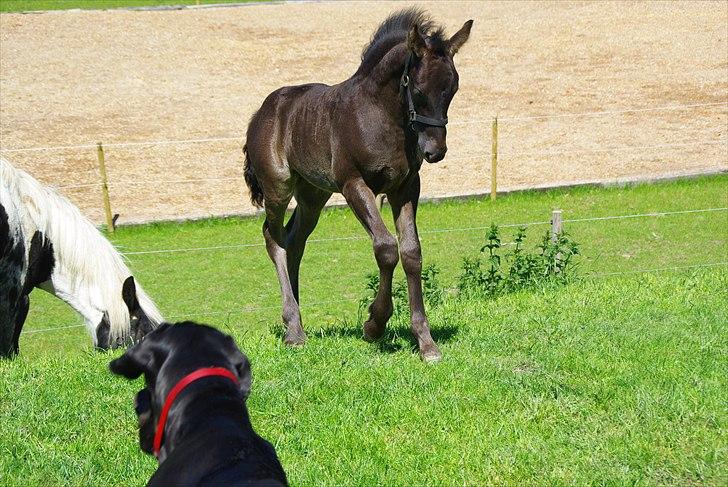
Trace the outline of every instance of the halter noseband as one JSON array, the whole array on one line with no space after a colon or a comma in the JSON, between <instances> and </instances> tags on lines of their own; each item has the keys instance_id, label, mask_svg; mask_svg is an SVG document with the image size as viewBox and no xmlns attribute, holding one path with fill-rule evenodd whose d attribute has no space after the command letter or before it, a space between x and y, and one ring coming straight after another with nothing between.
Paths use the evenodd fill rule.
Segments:
<instances>
[{"instance_id":1,"label":"halter noseband","mask_svg":"<svg viewBox=\"0 0 728 487\"><path fill-rule=\"evenodd\" d=\"M403 75L402 75L400 83L400 95L404 92L407 100L409 121L410 125L417 123L425 125L440 127L445 127L448 121L448 118L440 119L432 118L419 115L416 111L413 101L411 86L408 74L413 54L410 50L406 58Z\"/></svg>"},{"instance_id":2,"label":"halter noseband","mask_svg":"<svg viewBox=\"0 0 728 487\"><path fill-rule=\"evenodd\" d=\"M217 376L228 378L238 385L238 380L237 376L227 369L222 367L209 367L196 370L185 376L178 382L175 385L167 395L156 429L153 444L153 451L155 456L158 457L160 451L166 423L169 411L177 396L190 384L204 377Z\"/></svg>"}]
</instances>

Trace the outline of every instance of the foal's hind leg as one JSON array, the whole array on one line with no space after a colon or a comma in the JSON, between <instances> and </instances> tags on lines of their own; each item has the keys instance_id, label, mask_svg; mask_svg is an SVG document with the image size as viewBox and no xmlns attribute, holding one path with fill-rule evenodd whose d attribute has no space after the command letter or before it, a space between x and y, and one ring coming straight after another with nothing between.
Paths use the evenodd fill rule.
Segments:
<instances>
[{"instance_id":1,"label":"foal's hind leg","mask_svg":"<svg viewBox=\"0 0 728 487\"><path fill-rule=\"evenodd\" d=\"M287 236L286 246L287 258L287 266L293 294L300 307L299 290L299 272L301 260L304 252L306 241L314 229L318 221L321 211L332 194L319 189L304 180L299 179L295 189L295 197L298 205L286 226Z\"/></svg>"},{"instance_id":2,"label":"foal's hind leg","mask_svg":"<svg viewBox=\"0 0 728 487\"><path fill-rule=\"evenodd\" d=\"M287 253L285 249L286 239L286 231L283 224L285 212L291 196L286 199L274 201L266 199L265 203L266 219L263 226L263 233L265 238L267 251L276 268L280 286L283 306L282 317L286 327L284 342L289 345L303 345L306 339L301 323L301 319L299 307L293 292L287 267Z\"/></svg>"}]
</instances>

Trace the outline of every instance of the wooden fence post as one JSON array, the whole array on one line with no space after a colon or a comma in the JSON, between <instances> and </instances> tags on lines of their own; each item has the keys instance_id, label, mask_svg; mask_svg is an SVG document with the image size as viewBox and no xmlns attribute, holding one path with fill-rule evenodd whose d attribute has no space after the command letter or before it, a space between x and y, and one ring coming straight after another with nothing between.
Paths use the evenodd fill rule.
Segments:
<instances>
[{"instance_id":1,"label":"wooden fence post","mask_svg":"<svg viewBox=\"0 0 728 487\"><path fill-rule=\"evenodd\" d=\"M557 235L561 232L562 228L562 210L553 210L552 215L551 226L552 224L551 231L551 239L554 244L557 240Z\"/></svg>"},{"instance_id":2,"label":"wooden fence post","mask_svg":"<svg viewBox=\"0 0 728 487\"><path fill-rule=\"evenodd\" d=\"M100 171L102 182L102 193L105 213L107 228L108 233L114 233L115 227L114 220L112 216L108 186L108 181L105 163L104 151L101 141L97 145L97 152Z\"/></svg>"},{"instance_id":3,"label":"wooden fence post","mask_svg":"<svg viewBox=\"0 0 728 487\"><path fill-rule=\"evenodd\" d=\"M493 119L492 128L492 150L491 173L491 188L490 197L491 201L496 200L497 192L497 147L498 125L497 116Z\"/></svg>"}]
</instances>

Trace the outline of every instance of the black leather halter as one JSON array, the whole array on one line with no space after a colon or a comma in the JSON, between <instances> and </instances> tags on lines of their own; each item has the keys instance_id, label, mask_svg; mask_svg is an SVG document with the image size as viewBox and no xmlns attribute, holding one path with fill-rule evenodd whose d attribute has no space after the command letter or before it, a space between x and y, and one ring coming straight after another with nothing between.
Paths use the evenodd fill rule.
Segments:
<instances>
[{"instance_id":1,"label":"black leather halter","mask_svg":"<svg viewBox=\"0 0 728 487\"><path fill-rule=\"evenodd\" d=\"M448 118L440 119L427 117L417 114L413 101L411 84L408 74L413 54L410 50L406 58L404 70L400 84L400 96L404 92L407 101L409 122L410 124L419 123L425 125L440 127L445 127L448 121Z\"/></svg>"}]
</instances>

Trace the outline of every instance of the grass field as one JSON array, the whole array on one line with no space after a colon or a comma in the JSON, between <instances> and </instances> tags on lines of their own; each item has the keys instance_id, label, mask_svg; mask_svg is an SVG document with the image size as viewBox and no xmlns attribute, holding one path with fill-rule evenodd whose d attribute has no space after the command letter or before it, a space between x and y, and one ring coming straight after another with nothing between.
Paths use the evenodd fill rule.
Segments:
<instances>
[{"instance_id":1,"label":"grass field","mask_svg":"<svg viewBox=\"0 0 728 487\"><path fill-rule=\"evenodd\" d=\"M375 266L367 239L311 241L302 268L303 319L310 338L305 348L293 350L281 346L277 283L263 246L204 251L129 255L131 267L169 319L196 318L230 332L252 360L254 383L249 405L256 430L274 443L293 485L422 485L725 484L728 479L726 398L728 357L728 271L726 266L690 267L728 261L727 211L566 223L565 227L581 245L580 279L566 287L511 294L492 300L450 298L430 314L433 333L445 356L440 364L428 367L419 361L405 327L394 326L380 345L362 342L355 301L363 294L363 276ZM131 398L140 385L109 376L105 364L120 353L91 352L89 339L78 325L79 320L53 299L35 291L18 360L0 363L0 483L11 485L139 485L149 477L156 463L138 450ZM444 286L453 286L463 256L477 252L489 223L545 222L556 207L569 219L728 206L728 175L628 188L568 190L514 194L495 201L475 200L422 204L419 216L425 262L438 264ZM112 239L126 252L220 246L261 242L259 217L121 228ZM347 209L326 210L312 239L363 236L357 221ZM529 232L532 242L549 226L534 225ZM669 267L662 272L630 272Z\"/></svg>"},{"instance_id":2,"label":"grass field","mask_svg":"<svg viewBox=\"0 0 728 487\"><path fill-rule=\"evenodd\" d=\"M171 6L181 5L239 3L254 2L263 0L0 0L0 12L15 12L49 10L82 9L104 9L128 7Z\"/></svg>"}]
</instances>

